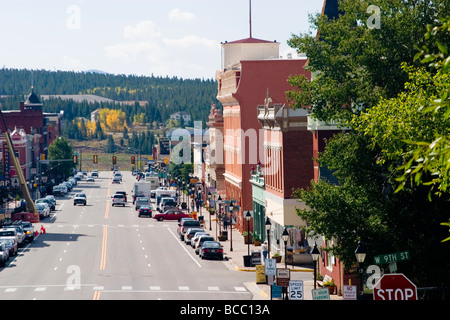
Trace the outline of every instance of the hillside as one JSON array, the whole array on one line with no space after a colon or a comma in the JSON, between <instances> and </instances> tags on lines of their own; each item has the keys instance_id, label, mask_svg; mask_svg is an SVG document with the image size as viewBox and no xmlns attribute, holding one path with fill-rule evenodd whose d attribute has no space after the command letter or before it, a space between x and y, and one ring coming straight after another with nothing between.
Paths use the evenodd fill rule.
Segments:
<instances>
[{"instance_id":1,"label":"hillside","mask_svg":"<svg viewBox=\"0 0 450 320\"><path fill-rule=\"evenodd\" d=\"M5 69L0 69L0 101L4 109L18 109L19 100L23 100L25 95L29 94L32 82L37 94L45 97L44 112L58 112L64 110L66 120L70 121L77 117L84 117L89 118L92 111L100 107L121 108L126 114L128 123L132 123L134 115L144 113L147 117L148 124L154 121L163 122L167 121L172 113L179 111L185 111L191 114L191 119L206 122L212 101L220 107L220 103L216 100L217 86L215 80L171 78L139 76L131 75L115 75L102 73L31 70ZM68 95L81 95L96 96L106 99L103 101L97 101L89 102L89 100L67 99ZM130 106L124 107L114 101L125 102Z\"/></svg>"}]
</instances>

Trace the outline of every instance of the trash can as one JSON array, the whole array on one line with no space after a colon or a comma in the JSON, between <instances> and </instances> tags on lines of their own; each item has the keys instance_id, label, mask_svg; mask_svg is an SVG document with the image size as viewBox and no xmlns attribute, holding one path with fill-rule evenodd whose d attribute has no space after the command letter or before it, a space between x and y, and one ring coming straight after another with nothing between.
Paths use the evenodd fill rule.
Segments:
<instances>
[{"instance_id":1,"label":"trash can","mask_svg":"<svg viewBox=\"0 0 450 320\"><path fill-rule=\"evenodd\" d=\"M244 262L244 267L252 267L252 256L250 255L245 255L243 256Z\"/></svg>"}]
</instances>

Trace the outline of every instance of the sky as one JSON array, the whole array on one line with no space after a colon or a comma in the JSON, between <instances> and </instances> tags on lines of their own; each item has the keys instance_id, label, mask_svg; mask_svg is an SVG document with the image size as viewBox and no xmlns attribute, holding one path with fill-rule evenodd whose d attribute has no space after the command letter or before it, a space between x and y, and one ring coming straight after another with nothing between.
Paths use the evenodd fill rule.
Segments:
<instances>
[{"instance_id":1,"label":"sky","mask_svg":"<svg viewBox=\"0 0 450 320\"><path fill-rule=\"evenodd\" d=\"M76 71L99 70L114 74L177 77L187 79L201 78L213 79L221 64L221 42L243 39L250 36L249 0L58 0L0 0L0 68L33 69ZM324 0L252 0L252 37L280 42L280 55L285 59L289 51L295 59L297 52L286 44L292 34L315 33L309 22L309 14L320 13Z\"/></svg>"}]
</instances>

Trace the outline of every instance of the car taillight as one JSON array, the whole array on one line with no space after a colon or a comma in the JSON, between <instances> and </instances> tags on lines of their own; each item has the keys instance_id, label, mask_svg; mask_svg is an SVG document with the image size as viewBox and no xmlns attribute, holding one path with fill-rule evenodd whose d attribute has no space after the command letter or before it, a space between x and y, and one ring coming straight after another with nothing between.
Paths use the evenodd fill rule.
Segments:
<instances>
[{"instance_id":1,"label":"car taillight","mask_svg":"<svg viewBox=\"0 0 450 320\"><path fill-rule=\"evenodd\" d=\"M209 249L204 249L201 251L205 252L209 252Z\"/></svg>"},{"instance_id":2,"label":"car taillight","mask_svg":"<svg viewBox=\"0 0 450 320\"><path fill-rule=\"evenodd\" d=\"M223 252L223 249L218 249L218 252L221 253Z\"/></svg>"}]
</instances>

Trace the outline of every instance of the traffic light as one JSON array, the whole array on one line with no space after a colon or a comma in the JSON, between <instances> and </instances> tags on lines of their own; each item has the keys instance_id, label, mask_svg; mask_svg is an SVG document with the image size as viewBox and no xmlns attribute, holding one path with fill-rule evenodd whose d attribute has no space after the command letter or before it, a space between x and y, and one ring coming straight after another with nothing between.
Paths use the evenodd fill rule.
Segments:
<instances>
[{"instance_id":1,"label":"traffic light","mask_svg":"<svg viewBox=\"0 0 450 320\"><path fill-rule=\"evenodd\" d=\"M98 155L94 155L93 158L93 163L96 164L98 163Z\"/></svg>"},{"instance_id":2,"label":"traffic light","mask_svg":"<svg viewBox=\"0 0 450 320\"><path fill-rule=\"evenodd\" d=\"M131 164L135 164L135 156L131 156Z\"/></svg>"},{"instance_id":3,"label":"traffic light","mask_svg":"<svg viewBox=\"0 0 450 320\"><path fill-rule=\"evenodd\" d=\"M77 161L78 159L77 155L74 155L73 158L73 163L76 164L79 162Z\"/></svg>"},{"instance_id":4,"label":"traffic light","mask_svg":"<svg viewBox=\"0 0 450 320\"><path fill-rule=\"evenodd\" d=\"M116 156L113 156L112 158L112 162L114 166L116 163L116 159L117 161Z\"/></svg>"}]
</instances>

